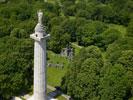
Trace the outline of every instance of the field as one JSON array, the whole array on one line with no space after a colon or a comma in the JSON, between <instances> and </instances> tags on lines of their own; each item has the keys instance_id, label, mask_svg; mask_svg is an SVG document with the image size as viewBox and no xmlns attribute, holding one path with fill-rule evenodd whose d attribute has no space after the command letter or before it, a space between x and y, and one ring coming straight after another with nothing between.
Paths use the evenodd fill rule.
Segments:
<instances>
[{"instance_id":1,"label":"field","mask_svg":"<svg viewBox=\"0 0 133 100\"><path fill-rule=\"evenodd\" d=\"M63 57L62 57L58 54L56 54L50 51L48 51L48 60L49 58L48 63L56 64L60 64L64 66L62 67L60 67L56 66L58 67L52 66L48 67L47 70L47 81L49 85L54 86L60 86L61 84L62 77L64 76L67 70L67 68L69 65L69 60L67 58Z\"/></svg>"}]
</instances>

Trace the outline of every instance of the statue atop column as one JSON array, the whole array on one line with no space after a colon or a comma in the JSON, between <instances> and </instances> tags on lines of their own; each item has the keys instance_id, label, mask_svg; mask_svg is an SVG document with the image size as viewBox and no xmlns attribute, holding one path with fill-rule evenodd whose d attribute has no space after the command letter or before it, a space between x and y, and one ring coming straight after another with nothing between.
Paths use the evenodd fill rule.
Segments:
<instances>
[{"instance_id":1,"label":"statue atop column","mask_svg":"<svg viewBox=\"0 0 133 100\"><path fill-rule=\"evenodd\" d=\"M43 16L43 14L41 10L39 10L38 13L38 23L42 24Z\"/></svg>"}]
</instances>

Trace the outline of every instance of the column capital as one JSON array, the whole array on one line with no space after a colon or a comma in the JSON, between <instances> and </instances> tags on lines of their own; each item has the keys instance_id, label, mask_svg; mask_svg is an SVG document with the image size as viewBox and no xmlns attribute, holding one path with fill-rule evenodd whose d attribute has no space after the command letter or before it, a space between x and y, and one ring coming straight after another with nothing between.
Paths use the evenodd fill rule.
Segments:
<instances>
[{"instance_id":1,"label":"column capital","mask_svg":"<svg viewBox=\"0 0 133 100\"><path fill-rule=\"evenodd\" d=\"M41 41L45 39L45 40L49 38L50 36L50 34L48 34L42 37L38 37L37 34L34 33L30 35L30 38L34 39L36 41Z\"/></svg>"}]
</instances>

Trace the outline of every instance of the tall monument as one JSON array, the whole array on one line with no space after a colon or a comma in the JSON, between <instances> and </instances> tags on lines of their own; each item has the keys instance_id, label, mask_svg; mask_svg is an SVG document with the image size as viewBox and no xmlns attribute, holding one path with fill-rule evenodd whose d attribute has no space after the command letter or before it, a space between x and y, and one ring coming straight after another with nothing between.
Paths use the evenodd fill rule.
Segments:
<instances>
[{"instance_id":1,"label":"tall monument","mask_svg":"<svg viewBox=\"0 0 133 100\"><path fill-rule=\"evenodd\" d=\"M34 93L33 97L34 95L34 100L47 100L46 91L46 84L47 86L46 82L47 84L46 79L46 39L51 35L47 34L46 34L43 24L42 25L43 12L39 11L38 14L38 23L35 28L35 33L31 34L30 37L31 38L35 40L34 47Z\"/></svg>"}]
</instances>

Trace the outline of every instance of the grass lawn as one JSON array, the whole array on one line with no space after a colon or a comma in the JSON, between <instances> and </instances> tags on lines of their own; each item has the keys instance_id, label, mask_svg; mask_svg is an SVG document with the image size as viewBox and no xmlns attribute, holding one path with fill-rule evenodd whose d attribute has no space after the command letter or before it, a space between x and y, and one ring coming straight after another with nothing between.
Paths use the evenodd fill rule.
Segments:
<instances>
[{"instance_id":1,"label":"grass lawn","mask_svg":"<svg viewBox=\"0 0 133 100\"><path fill-rule=\"evenodd\" d=\"M59 100L68 100L62 96L60 96L56 98Z\"/></svg>"},{"instance_id":2,"label":"grass lawn","mask_svg":"<svg viewBox=\"0 0 133 100\"><path fill-rule=\"evenodd\" d=\"M47 68L47 81L49 85L54 86L60 86L62 78L65 74L67 70L67 66L69 65L69 60L64 57L59 56L61 55L56 54L51 51L48 51L48 60L49 58L48 63L57 64L58 63L59 64L63 64L64 68L59 68L61 67L58 68L57 66L57 68L53 66Z\"/></svg>"},{"instance_id":3,"label":"grass lawn","mask_svg":"<svg viewBox=\"0 0 133 100\"><path fill-rule=\"evenodd\" d=\"M75 51L75 55L76 55L80 52L81 48L82 48L84 47L80 46L75 42L76 43L71 43L71 44Z\"/></svg>"},{"instance_id":4,"label":"grass lawn","mask_svg":"<svg viewBox=\"0 0 133 100\"><path fill-rule=\"evenodd\" d=\"M47 90L47 94L51 92L52 92L52 89L51 91L48 87Z\"/></svg>"}]
</instances>

